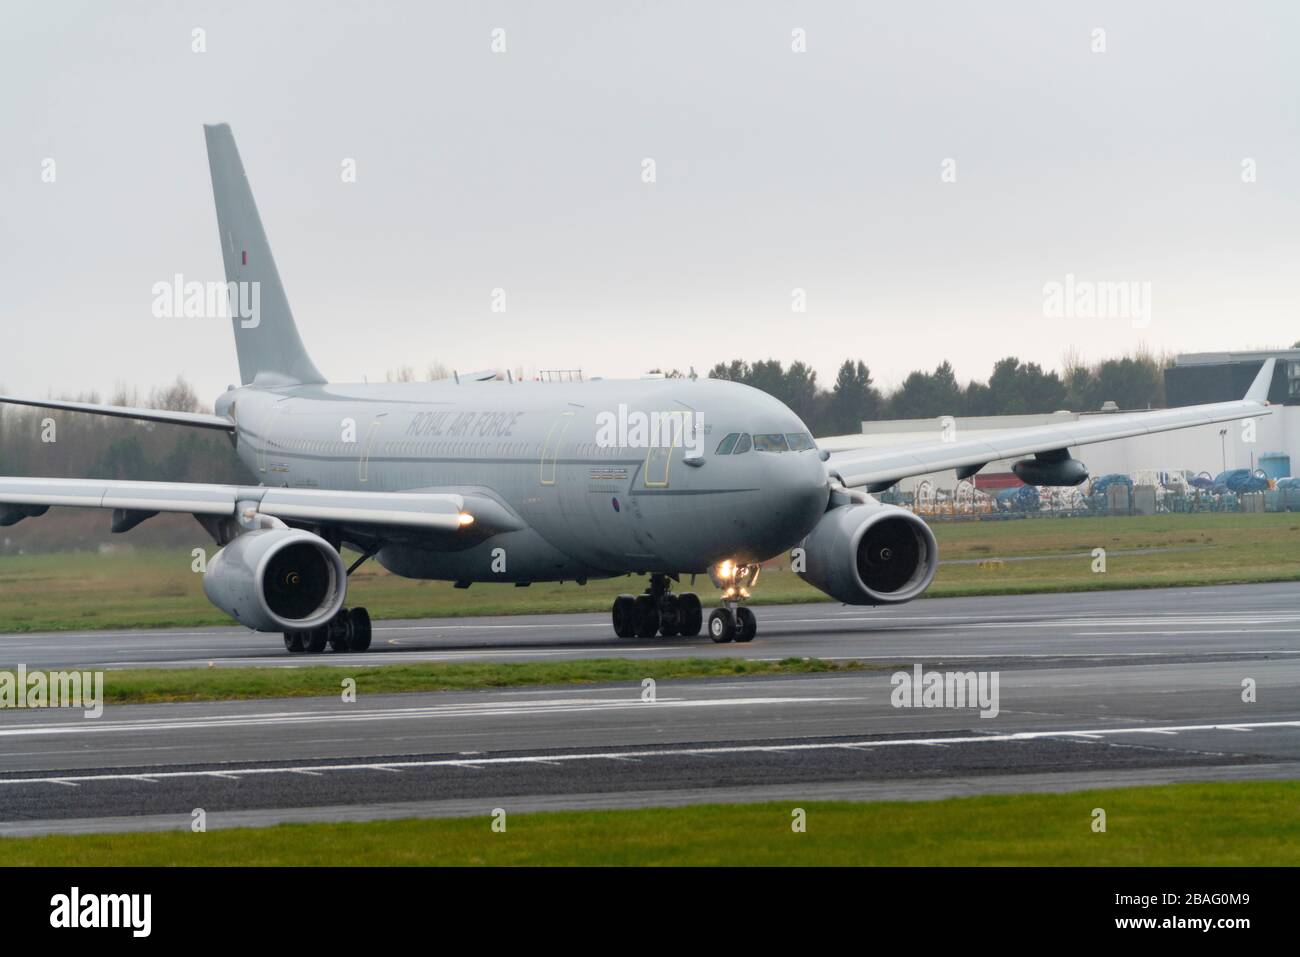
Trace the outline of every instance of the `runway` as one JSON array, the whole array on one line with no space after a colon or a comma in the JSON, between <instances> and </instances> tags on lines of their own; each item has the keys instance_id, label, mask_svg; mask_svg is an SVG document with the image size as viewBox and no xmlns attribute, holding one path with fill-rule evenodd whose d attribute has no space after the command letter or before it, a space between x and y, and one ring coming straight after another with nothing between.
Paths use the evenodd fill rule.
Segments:
<instances>
[{"instance_id":1,"label":"runway","mask_svg":"<svg viewBox=\"0 0 1300 957\"><path fill-rule=\"evenodd\" d=\"M498 628L498 621L461 621L454 652L441 651L435 638L444 621L411 626L412 645L385 645L384 662L451 653L467 658L631 655L701 654L861 656L876 668L819 675L659 682L653 703L643 699L641 684L369 696L349 704L333 698L112 707L94 721L76 712L8 711L0 730L0 834L189 828L194 808L204 808L209 828L305 820L355 820L572 808L629 807L718 801L929 798L949 795L1089 788L1183 780L1293 779L1300 776L1300 615L1295 584L1011 598L929 600L879 614L829 605L761 609L765 631L750 647L679 641L623 646L571 626L594 623L594 616L529 617L516 632ZM998 714L984 719L975 708L896 708L891 703L891 673L914 664L999 672ZM57 636L48 659L85 665L67 657L84 637ZM104 636L115 659L146 634ZM188 639L206 649L239 634L204 631ZM1256 701L1242 701L1243 680L1254 680Z\"/></svg>"},{"instance_id":2,"label":"runway","mask_svg":"<svg viewBox=\"0 0 1300 957\"><path fill-rule=\"evenodd\" d=\"M0 669L24 663L29 669L159 667L357 665L430 661L528 661L620 657L730 656L765 659L795 656L892 662L897 660L1078 661L1151 658L1211 659L1243 655L1300 654L1300 582L1271 584L923 600L900 606L858 607L826 603L758 607L759 635L752 644L715 645L705 636L687 639L620 640L613 635L608 614L542 615L376 621L372 650L360 656L325 653L308 657L285 653L280 635L259 634L237 627L0 635Z\"/></svg>"}]
</instances>

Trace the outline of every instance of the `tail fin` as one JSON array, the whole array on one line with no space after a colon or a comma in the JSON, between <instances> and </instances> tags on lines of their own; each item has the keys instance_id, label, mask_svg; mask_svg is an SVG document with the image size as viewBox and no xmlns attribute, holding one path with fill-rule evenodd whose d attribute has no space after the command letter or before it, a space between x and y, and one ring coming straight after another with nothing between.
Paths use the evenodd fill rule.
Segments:
<instances>
[{"instance_id":1,"label":"tail fin","mask_svg":"<svg viewBox=\"0 0 1300 957\"><path fill-rule=\"evenodd\" d=\"M318 383L325 381L306 352L295 325L229 124L204 125L226 280L231 285L232 317L242 384L249 384L259 379L265 384ZM235 307L237 289L244 308Z\"/></svg>"}]
</instances>

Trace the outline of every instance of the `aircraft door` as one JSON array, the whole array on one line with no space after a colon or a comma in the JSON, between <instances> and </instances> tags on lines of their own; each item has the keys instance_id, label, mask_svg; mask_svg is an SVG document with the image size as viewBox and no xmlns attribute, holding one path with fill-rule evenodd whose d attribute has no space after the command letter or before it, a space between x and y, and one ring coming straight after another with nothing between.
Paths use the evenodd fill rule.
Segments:
<instances>
[{"instance_id":1,"label":"aircraft door","mask_svg":"<svg viewBox=\"0 0 1300 957\"><path fill-rule=\"evenodd\" d=\"M572 411L567 411L558 416L548 433L543 446L539 467L539 483L544 486L552 486L556 484L556 468L557 460L564 436L575 415Z\"/></svg>"},{"instance_id":2,"label":"aircraft door","mask_svg":"<svg viewBox=\"0 0 1300 957\"><path fill-rule=\"evenodd\" d=\"M257 458L259 473L266 473L268 469L267 457L272 445L273 435L281 416L288 408L291 401L291 397L282 397L273 404L267 414L262 439Z\"/></svg>"},{"instance_id":3,"label":"aircraft door","mask_svg":"<svg viewBox=\"0 0 1300 957\"><path fill-rule=\"evenodd\" d=\"M652 441L648 449L643 470L643 485L647 488L668 488L670 481L670 466L674 453L680 453L683 446L684 429L690 427L688 417L680 414L666 415L661 421L657 441Z\"/></svg>"},{"instance_id":4,"label":"aircraft door","mask_svg":"<svg viewBox=\"0 0 1300 957\"><path fill-rule=\"evenodd\" d=\"M358 463L358 481L362 484L368 483L369 479L368 469L370 456L377 445L377 438L383 423L383 419L388 413L380 413L374 417L369 425L360 453Z\"/></svg>"}]
</instances>

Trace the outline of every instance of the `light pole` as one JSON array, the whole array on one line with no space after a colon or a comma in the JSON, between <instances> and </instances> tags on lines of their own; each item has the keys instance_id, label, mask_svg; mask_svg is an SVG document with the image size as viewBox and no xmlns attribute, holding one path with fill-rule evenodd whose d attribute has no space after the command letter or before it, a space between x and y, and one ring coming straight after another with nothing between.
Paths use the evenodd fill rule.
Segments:
<instances>
[{"instance_id":1,"label":"light pole","mask_svg":"<svg viewBox=\"0 0 1300 957\"><path fill-rule=\"evenodd\" d=\"M1226 436L1228 429L1224 428L1219 430L1219 434L1221 439L1221 450L1223 463L1222 467L1222 471L1226 472Z\"/></svg>"}]
</instances>

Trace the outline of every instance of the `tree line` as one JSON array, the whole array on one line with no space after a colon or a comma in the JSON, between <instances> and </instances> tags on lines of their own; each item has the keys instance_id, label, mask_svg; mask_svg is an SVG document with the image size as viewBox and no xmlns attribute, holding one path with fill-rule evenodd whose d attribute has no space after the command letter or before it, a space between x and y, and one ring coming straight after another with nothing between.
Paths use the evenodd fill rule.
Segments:
<instances>
[{"instance_id":1,"label":"tree line","mask_svg":"<svg viewBox=\"0 0 1300 957\"><path fill-rule=\"evenodd\" d=\"M774 358L751 363L738 359L715 365L707 376L751 385L781 400L801 417L817 437L861 432L862 421L959 416L981 416L1097 410L1108 401L1125 410L1164 407L1163 360L1143 351L1130 355L1087 364L1068 354L1061 372L1043 370L1040 365L1010 356L997 361L988 380L959 383L950 361L941 362L933 371L915 370L889 393L878 388L863 360L845 359L829 389L819 384L816 372L800 360L787 366Z\"/></svg>"},{"instance_id":2,"label":"tree line","mask_svg":"<svg viewBox=\"0 0 1300 957\"><path fill-rule=\"evenodd\" d=\"M0 405L0 475L251 484L257 483L237 457L227 436L188 427L14 405ZM183 378L179 377L171 384L145 393L119 386L105 404L192 412L210 412ZM98 393L90 392L65 399L99 404L104 401Z\"/></svg>"}]
</instances>

